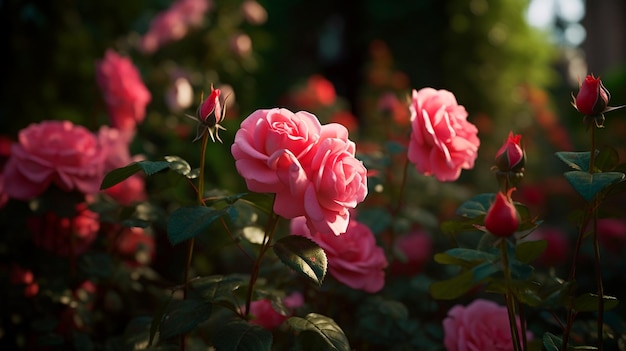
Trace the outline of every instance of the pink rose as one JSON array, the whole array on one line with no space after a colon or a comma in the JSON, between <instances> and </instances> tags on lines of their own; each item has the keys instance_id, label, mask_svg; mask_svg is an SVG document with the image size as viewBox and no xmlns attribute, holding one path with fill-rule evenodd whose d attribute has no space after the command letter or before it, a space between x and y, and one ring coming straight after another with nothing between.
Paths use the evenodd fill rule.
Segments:
<instances>
[{"instance_id":1,"label":"pink rose","mask_svg":"<svg viewBox=\"0 0 626 351\"><path fill-rule=\"evenodd\" d=\"M311 232L304 217L298 217L291 220L290 230L293 235L300 235L312 239L324 250L327 256L329 273L340 282L354 289L362 290L369 293L379 292L384 286L385 282L385 269L388 264L386 257L382 248L376 245L375 236L367 226L353 219L350 222L346 232L339 236L322 234L318 232Z\"/></svg>"},{"instance_id":2,"label":"pink rose","mask_svg":"<svg viewBox=\"0 0 626 351\"><path fill-rule=\"evenodd\" d=\"M98 193L103 174L106 151L100 144L94 134L81 126L75 125L68 121L44 121L39 124L32 124L18 133L19 142L12 146L12 153L4 171L5 191L10 197L22 200L30 200L43 193L52 183L64 191L76 190L86 194Z\"/></svg>"},{"instance_id":3,"label":"pink rose","mask_svg":"<svg viewBox=\"0 0 626 351\"><path fill-rule=\"evenodd\" d=\"M104 100L107 106L111 124L115 128L125 131L134 131L137 124L143 121L146 113L146 106L151 100L151 95L144 84L137 69L133 64L130 59L123 57L110 49L106 51L104 59L100 61L96 64L96 80L103 94Z\"/></svg>"},{"instance_id":4,"label":"pink rose","mask_svg":"<svg viewBox=\"0 0 626 351\"><path fill-rule=\"evenodd\" d=\"M251 302L250 309L250 314L254 317L249 321L251 323L259 325L269 330L279 327L290 315L285 315L275 310L270 300L268 299L263 299ZM294 309L303 305L303 297L299 292L295 292L283 299L283 303L288 310L292 313Z\"/></svg>"},{"instance_id":5,"label":"pink rose","mask_svg":"<svg viewBox=\"0 0 626 351\"><path fill-rule=\"evenodd\" d=\"M346 128L338 124L328 124L323 126L322 134L320 140L312 152L313 156L308 173L309 179L304 196L304 207L308 225L314 231L338 235L345 232L348 226L349 218L349 209L356 207L358 203L363 201L367 195L367 171L360 160L355 158L355 144L348 139L348 132Z\"/></svg>"},{"instance_id":6,"label":"pink rose","mask_svg":"<svg viewBox=\"0 0 626 351\"><path fill-rule=\"evenodd\" d=\"M72 218L59 217L56 213L48 212L40 216L34 216L29 219L28 226L33 234L33 240L36 245L60 256L76 256L85 252L96 238L100 226L98 214L89 210L86 203L82 203L76 206L77 215Z\"/></svg>"},{"instance_id":7,"label":"pink rose","mask_svg":"<svg viewBox=\"0 0 626 351\"><path fill-rule=\"evenodd\" d=\"M168 9L157 14L151 22L148 30L140 40L139 45L139 50L145 54L149 54L153 53L161 47L166 44L180 40L193 28L199 26L202 22L206 13L212 5L212 1L208 0L177 0Z\"/></svg>"},{"instance_id":8,"label":"pink rose","mask_svg":"<svg viewBox=\"0 0 626 351\"><path fill-rule=\"evenodd\" d=\"M321 131L321 125L315 116L307 112L302 111L294 113L285 109L274 108L257 110L244 120L236 134L231 150L236 162L236 167L240 175L245 178L247 186L251 191L271 193L285 191L289 185L279 178L278 172L288 172L292 164L298 164L315 145L320 137Z\"/></svg>"},{"instance_id":9,"label":"pink rose","mask_svg":"<svg viewBox=\"0 0 626 351\"><path fill-rule=\"evenodd\" d=\"M403 257L394 260L391 267L391 271L396 274L405 275L415 275L421 272L423 268L432 257L432 238L428 232L421 230L417 230L402 236L397 239L394 246L396 252L397 252Z\"/></svg>"},{"instance_id":10,"label":"pink rose","mask_svg":"<svg viewBox=\"0 0 626 351\"><path fill-rule=\"evenodd\" d=\"M500 306L494 302L488 300L478 299L466 306L457 305L450 309L447 317L443 320L444 336L444 344L447 351L471 351L480 350L503 351L509 351L513 349L513 345L511 333L509 326L508 313L506 307ZM521 327L519 317L517 320L518 328L521 338ZM531 332L527 332L527 337L530 341L533 337Z\"/></svg>"},{"instance_id":11,"label":"pink rose","mask_svg":"<svg viewBox=\"0 0 626 351\"><path fill-rule=\"evenodd\" d=\"M114 228L110 231L114 251L124 258L127 264L131 266L146 265L151 263L155 256L155 242L154 237L141 228L135 227L130 228Z\"/></svg>"},{"instance_id":12,"label":"pink rose","mask_svg":"<svg viewBox=\"0 0 626 351\"><path fill-rule=\"evenodd\" d=\"M451 92L444 90L437 90L430 88L424 88L418 91L412 90L412 100L410 106L412 129L408 153L408 158L415 165L418 172L427 175L434 175L440 181L453 181L458 178L462 169L469 169L473 168L480 142L477 136L478 129L466 119L468 115L464 107L458 104L455 97Z\"/></svg>"},{"instance_id":13,"label":"pink rose","mask_svg":"<svg viewBox=\"0 0 626 351\"><path fill-rule=\"evenodd\" d=\"M142 175L138 174L135 174L119 183L103 191L105 193L123 206L129 206L135 203L147 200L147 195L145 189L145 181Z\"/></svg>"},{"instance_id":14,"label":"pink rose","mask_svg":"<svg viewBox=\"0 0 626 351\"><path fill-rule=\"evenodd\" d=\"M541 226L535 230L526 238L531 241L538 240L546 240L547 244L546 249L537 261L540 263L547 266L558 267L564 264L568 259L571 248L567 235L563 230L557 227L552 228Z\"/></svg>"}]
</instances>

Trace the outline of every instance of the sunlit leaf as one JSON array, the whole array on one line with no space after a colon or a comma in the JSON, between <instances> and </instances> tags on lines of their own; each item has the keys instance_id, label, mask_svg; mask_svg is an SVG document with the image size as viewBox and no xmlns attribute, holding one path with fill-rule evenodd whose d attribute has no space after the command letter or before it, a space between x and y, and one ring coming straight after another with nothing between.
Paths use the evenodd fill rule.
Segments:
<instances>
[{"instance_id":1,"label":"sunlit leaf","mask_svg":"<svg viewBox=\"0 0 626 351\"><path fill-rule=\"evenodd\" d=\"M623 180L625 176L623 173L617 172L591 173L580 171L571 171L564 173L564 176L573 187L586 201L590 201L596 194L608 186Z\"/></svg>"},{"instance_id":2,"label":"sunlit leaf","mask_svg":"<svg viewBox=\"0 0 626 351\"><path fill-rule=\"evenodd\" d=\"M178 156L165 156L164 158L169 164L169 168L180 174L184 176L187 176L191 171L191 167L187 161Z\"/></svg>"},{"instance_id":3,"label":"sunlit leaf","mask_svg":"<svg viewBox=\"0 0 626 351\"><path fill-rule=\"evenodd\" d=\"M581 312L593 312L598 311L599 307L599 297L597 294L587 293L574 298L574 310ZM603 296L603 306L605 311L615 308L619 303L616 297L609 296Z\"/></svg>"},{"instance_id":4,"label":"sunlit leaf","mask_svg":"<svg viewBox=\"0 0 626 351\"><path fill-rule=\"evenodd\" d=\"M574 169L580 171L589 172L590 156L590 152L556 152L556 156L569 166ZM596 149L596 154L598 152Z\"/></svg>"},{"instance_id":5,"label":"sunlit leaf","mask_svg":"<svg viewBox=\"0 0 626 351\"><path fill-rule=\"evenodd\" d=\"M266 351L271 349L273 338L272 333L266 329L258 325L249 323L242 320L235 320L224 325L215 332L214 345L217 350L224 351Z\"/></svg>"},{"instance_id":6,"label":"sunlit leaf","mask_svg":"<svg viewBox=\"0 0 626 351\"><path fill-rule=\"evenodd\" d=\"M290 327L297 333L301 348L305 351L322 351L326 350L339 351L351 351L348 340L343 331L335 322L334 320L326 316L314 313L310 313L305 318L297 317L290 317L287 321Z\"/></svg>"},{"instance_id":7,"label":"sunlit leaf","mask_svg":"<svg viewBox=\"0 0 626 351\"><path fill-rule=\"evenodd\" d=\"M217 275L203 277L191 280L190 284L189 295L212 302L228 302L232 307L236 306L237 301L235 300L234 293L237 290L243 285L247 284L249 279L246 275L232 274L227 276Z\"/></svg>"},{"instance_id":8,"label":"sunlit leaf","mask_svg":"<svg viewBox=\"0 0 626 351\"><path fill-rule=\"evenodd\" d=\"M548 332L546 332L543 336L543 345L546 351L559 351L562 344L562 338Z\"/></svg>"},{"instance_id":9,"label":"sunlit leaf","mask_svg":"<svg viewBox=\"0 0 626 351\"><path fill-rule=\"evenodd\" d=\"M320 287L327 272L327 258L325 253L319 245L310 239L297 235L290 235L280 239L274 244L273 249L276 254L281 260L285 264Z\"/></svg>"}]
</instances>

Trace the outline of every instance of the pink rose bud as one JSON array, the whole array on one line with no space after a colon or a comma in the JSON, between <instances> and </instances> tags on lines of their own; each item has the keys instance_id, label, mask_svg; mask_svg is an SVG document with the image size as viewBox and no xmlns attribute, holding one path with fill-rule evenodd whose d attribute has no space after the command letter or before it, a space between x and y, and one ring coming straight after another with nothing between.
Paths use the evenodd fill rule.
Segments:
<instances>
[{"instance_id":1,"label":"pink rose bud","mask_svg":"<svg viewBox=\"0 0 626 351\"><path fill-rule=\"evenodd\" d=\"M580 87L580 89L575 99L574 104L575 108L584 115L593 116L600 115L606 110L610 98L610 94L603 84L600 78L596 78L592 75L587 75Z\"/></svg>"},{"instance_id":2,"label":"pink rose bud","mask_svg":"<svg viewBox=\"0 0 626 351\"><path fill-rule=\"evenodd\" d=\"M197 117L205 124L210 127L214 126L220 122L222 118L222 112L220 99L221 91L220 89L215 89L211 86L211 92L209 96L206 100L204 100L197 110ZM213 116L210 120L209 118L213 113Z\"/></svg>"},{"instance_id":3,"label":"pink rose bud","mask_svg":"<svg viewBox=\"0 0 626 351\"><path fill-rule=\"evenodd\" d=\"M488 211L484 221L486 229L492 234L499 237L508 237L514 234L517 229L519 223L517 213L515 208L509 196L514 189L512 187L506 195L500 192L496 196L495 202L493 203Z\"/></svg>"},{"instance_id":4,"label":"pink rose bud","mask_svg":"<svg viewBox=\"0 0 626 351\"><path fill-rule=\"evenodd\" d=\"M496 166L499 171L506 172L512 171L515 172L523 172L526 158L525 153L520 143L522 135L514 135L513 132L510 132L507 139L498 151L495 158L496 162Z\"/></svg>"}]
</instances>

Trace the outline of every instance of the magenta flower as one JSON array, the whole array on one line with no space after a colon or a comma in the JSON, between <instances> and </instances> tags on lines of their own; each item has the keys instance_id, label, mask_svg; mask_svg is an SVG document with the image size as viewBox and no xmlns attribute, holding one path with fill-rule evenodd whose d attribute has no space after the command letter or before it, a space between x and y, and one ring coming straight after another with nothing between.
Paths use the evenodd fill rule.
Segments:
<instances>
[{"instance_id":1,"label":"magenta flower","mask_svg":"<svg viewBox=\"0 0 626 351\"><path fill-rule=\"evenodd\" d=\"M597 127L603 127L604 119L603 113L624 107L625 105L614 107L608 106L609 101L611 96L609 92L603 84L599 77L597 78L592 74L586 76L585 80L580 84L580 88L578 93L575 98L572 93L572 105L585 116L594 117L594 120Z\"/></svg>"},{"instance_id":2,"label":"magenta flower","mask_svg":"<svg viewBox=\"0 0 626 351\"><path fill-rule=\"evenodd\" d=\"M497 170L504 172L523 172L526 158L525 152L521 145L521 135L516 135L510 132L506 141L497 152L495 158Z\"/></svg>"},{"instance_id":3,"label":"magenta flower","mask_svg":"<svg viewBox=\"0 0 626 351\"><path fill-rule=\"evenodd\" d=\"M517 212L510 198L510 195L514 188L510 188L508 194L504 194L500 192L497 193L494 203L492 204L487 213L485 219L485 228L492 234L499 237L508 237L514 234L519 224Z\"/></svg>"}]
</instances>

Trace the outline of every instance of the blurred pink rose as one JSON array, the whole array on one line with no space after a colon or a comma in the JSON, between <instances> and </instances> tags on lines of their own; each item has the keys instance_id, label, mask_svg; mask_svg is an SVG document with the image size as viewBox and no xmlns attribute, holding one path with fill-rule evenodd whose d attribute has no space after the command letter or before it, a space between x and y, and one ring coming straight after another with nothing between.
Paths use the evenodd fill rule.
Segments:
<instances>
[{"instance_id":1,"label":"blurred pink rose","mask_svg":"<svg viewBox=\"0 0 626 351\"><path fill-rule=\"evenodd\" d=\"M119 228L108 232L112 233L113 247L115 252L123 257L129 266L146 265L151 263L155 256L155 241L153 236L146 232L143 228L133 227L129 228Z\"/></svg>"},{"instance_id":2,"label":"blurred pink rose","mask_svg":"<svg viewBox=\"0 0 626 351\"><path fill-rule=\"evenodd\" d=\"M206 13L212 5L212 0L177 0L166 10L161 12L155 16L151 22L148 30L140 40L138 46L139 50L145 54L149 54L153 53L166 44L182 39L192 28L200 26Z\"/></svg>"},{"instance_id":3,"label":"blurred pink rose","mask_svg":"<svg viewBox=\"0 0 626 351\"><path fill-rule=\"evenodd\" d=\"M29 218L28 226L33 234L33 240L36 245L60 256L76 256L85 252L96 238L100 226L98 214L89 210L86 203L82 203L76 206L77 215L72 218L59 217L56 213L48 212L42 215Z\"/></svg>"},{"instance_id":4,"label":"blurred pink rose","mask_svg":"<svg viewBox=\"0 0 626 351\"><path fill-rule=\"evenodd\" d=\"M18 133L19 142L12 146L12 153L7 163L4 171L5 191L12 198L23 200L30 200L41 194L52 184L64 191L76 190L86 194L98 193L103 174L106 151L100 144L95 135L82 126L75 125L68 121L44 121L38 124L32 124Z\"/></svg>"},{"instance_id":5,"label":"blurred pink rose","mask_svg":"<svg viewBox=\"0 0 626 351\"><path fill-rule=\"evenodd\" d=\"M597 233L599 242L610 252L615 253L621 253L626 246L626 220L617 218L606 218L598 220Z\"/></svg>"},{"instance_id":6,"label":"blurred pink rose","mask_svg":"<svg viewBox=\"0 0 626 351\"><path fill-rule=\"evenodd\" d=\"M444 344L447 351L474 351L479 350L502 351L509 351L513 349L512 337L509 325L507 308L489 300L477 299L467 306L457 305L451 308L443 322L444 334ZM528 340L532 340L533 336L531 332L527 332L527 336ZM520 335L521 337L521 325L518 317L517 322Z\"/></svg>"},{"instance_id":7,"label":"blurred pink rose","mask_svg":"<svg viewBox=\"0 0 626 351\"><path fill-rule=\"evenodd\" d=\"M453 181L458 178L462 169L469 169L473 168L480 142L477 136L478 131L476 126L467 121L468 114L463 106L458 104L454 95L446 90L437 90L430 88L424 88L418 91L413 90L410 108L412 129L409 145L408 157L419 172L425 175L433 175L440 181Z\"/></svg>"},{"instance_id":8,"label":"blurred pink rose","mask_svg":"<svg viewBox=\"0 0 626 351\"><path fill-rule=\"evenodd\" d=\"M290 168L291 164L305 157L318 141L321 131L321 125L315 116L307 112L302 111L294 113L286 109L262 109L254 112L243 121L235 136L231 151L236 161L236 167L239 173L245 178L247 186L251 191L273 193L287 190L287 185L280 180L277 171L282 167ZM285 163L279 163L280 159L290 159Z\"/></svg>"},{"instance_id":9,"label":"blurred pink rose","mask_svg":"<svg viewBox=\"0 0 626 351\"><path fill-rule=\"evenodd\" d=\"M111 126L122 131L134 131L137 124L142 122L146 113L146 106L151 100L151 95L142 80L138 70L128 58L122 57L112 49L108 49L105 54L104 59L96 63L96 80L102 92L108 110Z\"/></svg>"},{"instance_id":10,"label":"blurred pink rose","mask_svg":"<svg viewBox=\"0 0 626 351\"><path fill-rule=\"evenodd\" d=\"M35 281L33 272L29 269L23 268L21 266L13 264L10 269L9 276L11 284L21 286L23 287L23 293L25 297L32 297L37 295L39 291L39 284Z\"/></svg>"},{"instance_id":11,"label":"blurred pink rose","mask_svg":"<svg viewBox=\"0 0 626 351\"><path fill-rule=\"evenodd\" d=\"M318 232L311 232L304 217L298 217L291 220L290 231L293 235L300 235L312 239L324 250L327 256L329 273L340 282L354 289L362 290L369 293L379 292L384 286L385 282L385 269L388 264L385 254L382 248L376 245L375 236L367 226L353 219L350 222L346 232L339 236L322 234Z\"/></svg>"},{"instance_id":12,"label":"blurred pink rose","mask_svg":"<svg viewBox=\"0 0 626 351\"><path fill-rule=\"evenodd\" d=\"M108 126L102 126L99 130L97 135L100 145L106 149L105 168L105 172L107 172L117 168L123 167L133 162L130 152L129 147L133 137L133 133L112 128Z\"/></svg>"},{"instance_id":13,"label":"blurred pink rose","mask_svg":"<svg viewBox=\"0 0 626 351\"><path fill-rule=\"evenodd\" d=\"M415 275L421 272L423 268L432 257L432 238L428 232L422 230L418 230L409 233L398 238L395 243L394 248L402 257L393 261L391 268L391 271L396 274L405 275Z\"/></svg>"},{"instance_id":14,"label":"blurred pink rose","mask_svg":"<svg viewBox=\"0 0 626 351\"><path fill-rule=\"evenodd\" d=\"M122 206L129 206L137 202L145 201L148 198L145 190L145 180L141 174L135 174L119 183L103 191Z\"/></svg>"},{"instance_id":15,"label":"blurred pink rose","mask_svg":"<svg viewBox=\"0 0 626 351\"><path fill-rule=\"evenodd\" d=\"M557 227L548 227L540 226L527 237L527 240L547 240L547 245L546 249L540 257L539 256L538 262L547 266L560 266L566 263L569 258L569 253L572 248L569 241L566 233L561 229Z\"/></svg>"},{"instance_id":16,"label":"blurred pink rose","mask_svg":"<svg viewBox=\"0 0 626 351\"><path fill-rule=\"evenodd\" d=\"M245 0L241 5L241 11L243 15L247 22L254 25L258 25L262 24L266 22L268 15L266 9L256 1L252 0Z\"/></svg>"},{"instance_id":17,"label":"blurred pink rose","mask_svg":"<svg viewBox=\"0 0 626 351\"><path fill-rule=\"evenodd\" d=\"M0 173L0 209L1 209L5 206L9 199L9 195L6 193L5 188L4 181L4 177L2 173Z\"/></svg>"},{"instance_id":18,"label":"blurred pink rose","mask_svg":"<svg viewBox=\"0 0 626 351\"><path fill-rule=\"evenodd\" d=\"M355 158L355 144L348 139L348 132L346 128L338 124L331 123L323 126L320 140L314 148L309 170L309 179L304 196L304 206L307 222L312 231L317 231L323 233L332 233L338 235L346 231L349 221L349 209L355 208L359 202L363 201L367 195L367 171L360 160Z\"/></svg>"},{"instance_id":19,"label":"blurred pink rose","mask_svg":"<svg viewBox=\"0 0 626 351\"><path fill-rule=\"evenodd\" d=\"M250 309L250 314L254 317L249 321L251 323L259 325L269 330L279 327L293 312L293 310L303 305L303 297L299 292L295 292L283 299L283 303L289 311L289 315L282 314L274 309L270 300L268 299L263 299L251 302Z\"/></svg>"}]
</instances>

